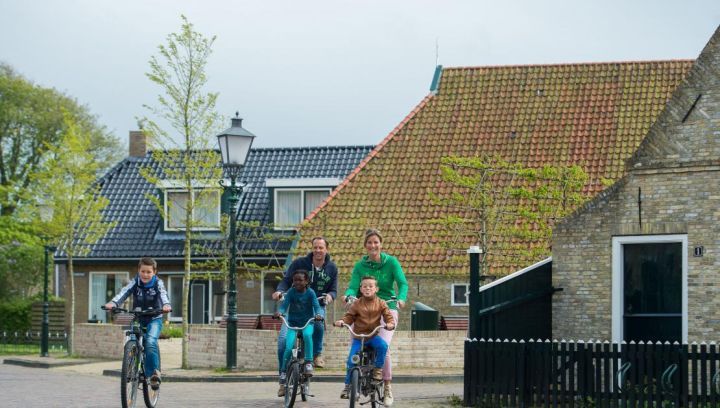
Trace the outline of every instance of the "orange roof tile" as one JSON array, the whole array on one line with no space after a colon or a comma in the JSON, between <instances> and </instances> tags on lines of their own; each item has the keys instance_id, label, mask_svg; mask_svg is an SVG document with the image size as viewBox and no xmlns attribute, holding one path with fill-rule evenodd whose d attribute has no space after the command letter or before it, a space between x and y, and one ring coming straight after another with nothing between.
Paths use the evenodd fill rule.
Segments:
<instances>
[{"instance_id":1,"label":"orange roof tile","mask_svg":"<svg viewBox=\"0 0 720 408\"><path fill-rule=\"evenodd\" d=\"M690 60L451 68L443 70L438 94L426 97L361 163L315 212L310 215L300 230L303 236L325 235L329 238L331 252L342 272L349 273L355 261L364 253L361 237L366 227L379 227L384 233L384 249L399 258L406 272L412 274L467 274L466 261L450 258L436 241L437 226L429 221L445 213L447 209L433 205L427 193L449 191L439 178L440 157L451 155L473 156L481 154L498 154L507 160L520 162L527 166L580 164L590 177L584 191L592 196L604 189L603 179L616 180L624 174L624 162L635 150L692 64ZM515 265L499 262L489 267L493 274L501 275L515 270ZM308 249L303 241L301 251Z\"/></svg>"}]
</instances>

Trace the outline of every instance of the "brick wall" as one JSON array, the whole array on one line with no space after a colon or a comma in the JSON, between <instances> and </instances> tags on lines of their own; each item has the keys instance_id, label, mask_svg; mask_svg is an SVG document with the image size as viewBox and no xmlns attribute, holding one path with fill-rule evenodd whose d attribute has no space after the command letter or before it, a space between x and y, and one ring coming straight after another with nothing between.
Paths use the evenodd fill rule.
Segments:
<instances>
[{"instance_id":1,"label":"brick wall","mask_svg":"<svg viewBox=\"0 0 720 408\"><path fill-rule=\"evenodd\" d=\"M125 335L122 326L111 324L94 324L82 323L75 326L75 337L74 346L75 354L81 357L101 358L110 359L122 359L123 353Z\"/></svg>"},{"instance_id":2,"label":"brick wall","mask_svg":"<svg viewBox=\"0 0 720 408\"><path fill-rule=\"evenodd\" d=\"M708 44L683 83L674 94L664 112L653 126L633 158L628 163L628 174L620 181L597 197L577 213L567 218L555 229L552 248L553 256L553 285L564 289L553 297L553 337L558 338L611 340L612 274L612 238L618 236L684 234L688 240L687 302L688 342L714 340L720 335L720 242L720 99L720 28ZM701 257L693 257L693 248L703 246L706 253Z\"/></svg>"},{"instance_id":3,"label":"brick wall","mask_svg":"<svg viewBox=\"0 0 720 408\"><path fill-rule=\"evenodd\" d=\"M465 332L459 331L413 332L409 331L397 331L391 344L394 367L405 368L415 367L422 368L463 368L463 344ZM238 348L237 361L239 369L254 370L277 370L277 332L261 330L242 330L238 331ZM189 361L191 367L224 367L226 363L225 357L226 331L222 329L199 325L191 327L190 335L191 339ZM349 348L349 336L346 330L328 328L325 338L324 354L328 368L344 368Z\"/></svg>"}]
</instances>

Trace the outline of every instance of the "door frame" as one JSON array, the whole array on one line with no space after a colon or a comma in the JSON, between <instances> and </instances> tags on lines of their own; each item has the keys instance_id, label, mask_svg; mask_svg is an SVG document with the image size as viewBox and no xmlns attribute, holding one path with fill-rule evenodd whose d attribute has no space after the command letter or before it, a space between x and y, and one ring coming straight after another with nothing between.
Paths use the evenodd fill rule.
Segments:
<instances>
[{"instance_id":1,"label":"door frame","mask_svg":"<svg viewBox=\"0 0 720 408\"><path fill-rule=\"evenodd\" d=\"M203 279L194 279L190 281L189 295L188 310L187 316L189 324L208 324L210 321L210 311L209 304L211 295L210 286L210 281ZM202 322L191 322L192 318L193 308L193 285L203 285L203 312L202 310L203 316Z\"/></svg>"},{"instance_id":2,"label":"door frame","mask_svg":"<svg viewBox=\"0 0 720 408\"><path fill-rule=\"evenodd\" d=\"M682 313L682 319L681 338L683 343L687 343L688 339L688 241L687 234L671 234L663 235L618 236L612 238L612 296L611 300L612 308L612 341L620 344L623 340L623 331L624 273L623 244L629 244L677 243L682 243L682 259L681 263L682 271L681 277Z\"/></svg>"}]
</instances>

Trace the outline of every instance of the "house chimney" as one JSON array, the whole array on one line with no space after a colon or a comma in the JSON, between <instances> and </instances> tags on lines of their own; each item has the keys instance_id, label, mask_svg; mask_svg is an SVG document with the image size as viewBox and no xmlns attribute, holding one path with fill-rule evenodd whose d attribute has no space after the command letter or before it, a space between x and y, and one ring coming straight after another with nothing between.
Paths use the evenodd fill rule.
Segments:
<instances>
[{"instance_id":1,"label":"house chimney","mask_svg":"<svg viewBox=\"0 0 720 408\"><path fill-rule=\"evenodd\" d=\"M129 157L144 157L147 152L147 138L144 132L142 130L138 131L129 131Z\"/></svg>"}]
</instances>

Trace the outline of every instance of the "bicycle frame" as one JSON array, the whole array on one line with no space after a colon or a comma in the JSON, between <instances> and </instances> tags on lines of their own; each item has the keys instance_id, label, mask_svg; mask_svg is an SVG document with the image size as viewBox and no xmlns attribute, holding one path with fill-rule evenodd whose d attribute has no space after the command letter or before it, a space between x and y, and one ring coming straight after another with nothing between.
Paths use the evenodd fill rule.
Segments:
<instances>
[{"instance_id":1,"label":"bicycle frame","mask_svg":"<svg viewBox=\"0 0 720 408\"><path fill-rule=\"evenodd\" d=\"M316 319L311 317L302 327L290 326L286 319L283 315L277 316L289 330L293 330L297 332L295 344L292 350L291 357L286 366L285 401L285 407L293 407L297 393L298 385L301 389L301 399L306 402L308 396L312 396L309 389L310 379L311 375L309 375L304 371L304 367L302 355L305 346L302 337L302 331Z\"/></svg>"}]
</instances>

